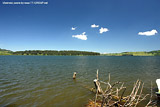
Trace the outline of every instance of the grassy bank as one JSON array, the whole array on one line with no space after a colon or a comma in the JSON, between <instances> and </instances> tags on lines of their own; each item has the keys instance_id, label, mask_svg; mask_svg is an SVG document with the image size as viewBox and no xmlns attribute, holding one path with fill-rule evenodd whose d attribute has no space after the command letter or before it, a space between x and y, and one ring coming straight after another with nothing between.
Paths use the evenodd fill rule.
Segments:
<instances>
[{"instance_id":1,"label":"grassy bank","mask_svg":"<svg viewBox=\"0 0 160 107\"><path fill-rule=\"evenodd\" d=\"M13 52L9 50L3 49L0 48L0 55L12 55L13 53Z\"/></svg>"},{"instance_id":2,"label":"grassy bank","mask_svg":"<svg viewBox=\"0 0 160 107\"><path fill-rule=\"evenodd\" d=\"M112 53L102 54L100 55L109 56L160 56L160 50L156 50L158 51L151 51L147 52L143 51L139 52L128 52L116 53Z\"/></svg>"}]
</instances>

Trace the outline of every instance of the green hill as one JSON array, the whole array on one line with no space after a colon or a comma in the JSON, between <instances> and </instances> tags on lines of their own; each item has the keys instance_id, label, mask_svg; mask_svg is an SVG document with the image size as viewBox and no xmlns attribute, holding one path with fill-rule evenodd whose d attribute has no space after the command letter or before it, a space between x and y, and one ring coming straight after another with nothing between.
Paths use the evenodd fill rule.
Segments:
<instances>
[{"instance_id":1,"label":"green hill","mask_svg":"<svg viewBox=\"0 0 160 107\"><path fill-rule=\"evenodd\" d=\"M158 51L151 51L147 52L143 51L139 52L127 52L117 53L113 53L103 54L101 55L110 56L160 56L160 50L156 50Z\"/></svg>"},{"instance_id":2,"label":"green hill","mask_svg":"<svg viewBox=\"0 0 160 107\"><path fill-rule=\"evenodd\" d=\"M9 50L3 49L0 48L0 55L51 55L66 56L75 56L73 55L80 56L85 56L96 55L100 55L100 53L96 52L81 51L74 51L70 50L72 51L68 50L59 51L55 50L33 50L19 51L14 52Z\"/></svg>"},{"instance_id":3,"label":"green hill","mask_svg":"<svg viewBox=\"0 0 160 107\"><path fill-rule=\"evenodd\" d=\"M50 50L27 50L25 51L19 51L13 52L13 55L52 55L67 56L71 56L76 55L80 56L91 55L99 55L101 54L97 52L93 52L81 51L70 51L66 50L62 51Z\"/></svg>"},{"instance_id":4,"label":"green hill","mask_svg":"<svg viewBox=\"0 0 160 107\"><path fill-rule=\"evenodd\" d=\"M0 48L0 55L12 55L13 52L9 50L3 49Z\"/></svg>"}]
</instances>

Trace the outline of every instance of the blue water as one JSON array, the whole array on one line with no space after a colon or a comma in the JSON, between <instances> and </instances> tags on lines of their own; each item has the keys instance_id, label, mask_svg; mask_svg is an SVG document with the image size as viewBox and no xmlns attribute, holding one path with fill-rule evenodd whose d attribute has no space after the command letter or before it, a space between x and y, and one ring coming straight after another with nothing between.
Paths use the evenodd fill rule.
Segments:
<instances>
[{"instance_id":1,"label":"blue water","mask_svg":"<svg viewBox=\"0 0 160 107\"><path fill-rule=\"evenodd\" d=\"M128 87L126 93L126 94L130 93L134 83L138 78L144 82L144 94L150 93L150 85L152 80L153 86L153 90L155 93L157 87L155 81L158 78L160 78L160 57L155 57L151 56L149 57L145 56L141 57L127 56L0 56L0 106L8 106L6 105L13 106L58 106L67 107L72 106L81 107L87 104L88 100L94 98L95 94L90 92L88 88L94 87L93 81L96 77L96 70L99 69L99 79L104 81L108 81L108 73L112 74L111 75L111 83L118 81L125 82L125 86ZM77 76L76 81L72 79L73 72L77 72Z\"/></svg>"}]
</instances>

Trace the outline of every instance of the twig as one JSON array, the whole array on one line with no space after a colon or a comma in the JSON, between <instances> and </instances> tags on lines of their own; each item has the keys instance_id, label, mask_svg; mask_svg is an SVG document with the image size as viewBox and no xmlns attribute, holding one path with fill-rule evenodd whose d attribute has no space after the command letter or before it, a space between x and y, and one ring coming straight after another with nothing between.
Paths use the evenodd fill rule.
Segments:
<instances>
[{"instance_id":1,"label":"twig","mask_svg":"<svg viewBox=\"0 0 160 107\"><path fill-rule=\"evenodd\" d=\"M98 77L98 68L97 71L97 82L99 80Z\"/></svg>"},{"instance_id":2,"label":"twig","mask_svg":"<svg viewBox=\"0 0 160 107\"><path fill-rule=\"evenodd\" d=\"M98 89L97 88L96 93L95 103L95 107L96 107L96 102L98 93Z\"/></svg>"},{"instance_id":3,"label":"twig","mask_svg":"<svg viewBox=\"0 0 160 107\"><path fill-rule=\"evenodd\" d=\"M126 91L126 88L124 88L124 92L123 90L122 94L120 98L120 103L122 99L125 91Z\"/></svg>"},{"instance_id":4,"label":"twig","mask_svg":"<svg viewBox=\"0 0 160 107\"><path fill-rule=\"evenodd\" d=\"M142 94L144 84L143 82L141 89L139 96L135 105L135 107L136 107L139 102L139 100Z\"/></svg>"},{"instance_id":5,"label":"twig","mask_svg":"<svg viewBox=\"0 0 160 107\"><path fill-rule=\"evenodd\" d=\"M96 107L97 103L98 103L97 101L98 97L100 97L102 102L101 103L101 107L105 107L103 106L109 107L113 106L124 107L129 107L133 106L135 107L149 95L150 94L146 94L143 98L142 96L143 96L142 92L144 87L144 83L143 83L139 80L138 80L134 83L133 88L130 94L131 95L129 95L125 97L123 97L125 92L127 88L123 86L125 84L120 82L115 82L112 86L110 83L110 72L108 78L108 82L99 81L98 74L98 68L97 71L97 76L96 74L97 79L96 83L98 87L96 91L95 101L94 104L95 102L95 107ZM151 100L153 95L152 94L152 81L151 84L151 95L149 103L148 102L147 106L151 104L152 103L153 105L153 101ZM102 90L100 82L101 83L102 83L106 85L107 85L106 90L104 91ZM119 94L122 89L125 89L122 92L121 96L119 96ZM121 86L119 85L116 87L114 87L118 84L121 84ZM100 90L101 94L99 92Z\"/></svg>"}]
</instances>

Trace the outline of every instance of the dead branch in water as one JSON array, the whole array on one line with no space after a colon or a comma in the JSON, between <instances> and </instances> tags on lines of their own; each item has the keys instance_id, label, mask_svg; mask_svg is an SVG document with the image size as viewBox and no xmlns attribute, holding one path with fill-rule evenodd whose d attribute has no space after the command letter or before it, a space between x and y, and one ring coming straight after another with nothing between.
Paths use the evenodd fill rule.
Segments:
<instances>
[{"instance_id":1,"label":"dead branch in water","mask_svg":"<svg viewBox=\"0 0 160 107\"><path fill-rule=\"evenodd\" d=\"M97 79L94 80L96 92L95 100L94 101L90 100L87 106L88 107L119 107L129 107L133 106L135 107L142 101L146 99L146 98L149 94L144 95L142 94L144 85L145 84L140 81L141 80L137 80L135 84L134 83L133 88L130 94L124 97L124 94L127 88L125 86L124 88L124 83L120 82L116 82L112 85L111 86L110 79L110 72L108 78L108 82L104 82L99 80L98 75L98 69L97 72L97 76L96 74ZM151 84L151 95L150 100L146 106L147 106L151 105L152 101L152 82ZM106 87L104 91L102 90L100 82L101 83L107 86ZM120 87L117 86L121 85L120 86Z\"/></svg>"}]
</instances>

